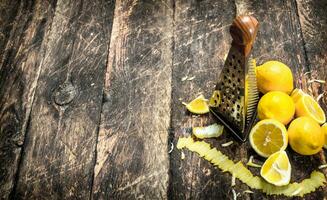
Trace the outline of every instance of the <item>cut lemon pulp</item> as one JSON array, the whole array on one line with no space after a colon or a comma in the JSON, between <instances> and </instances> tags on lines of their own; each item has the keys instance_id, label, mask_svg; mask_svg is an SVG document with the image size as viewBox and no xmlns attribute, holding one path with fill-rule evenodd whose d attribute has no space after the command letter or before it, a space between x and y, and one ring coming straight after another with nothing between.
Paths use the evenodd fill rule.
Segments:
<instances>
[{"instance_id":1,"label":"cut lemon pulp","mask_svg":"<svg viewBox=\"0 0 327 200\"><path fill-rule=\"evenodd\" d=\"M297 102L302 96L307 95L305 92L304 93L302 89L295 88L297 89L294 89L292 93L291 94L291 98L292 98L294 103L298 103Z\"/></svg>"},{"instance_id":2,"label":"cut lemon pulp","mask_svg":"<svg viewBox=\"0 0 327 200\"><path fill-rule=\"evenodd\" d=\"M288 142L288 138L287 131L284 125L278 121L274 119L266 119L257 123L252 129L249 135L249 140L252 147L258 154L264 157L267 157L276 152L281 150L285 150L287 146Z\"/></svg>"},{"instance_id":3,"label":"cut lemon pulp","mask_svg":"<svg viewBox=\"0 0 327 200\"><path fill-rule=\"evenodd\" d=\"M279 151L269 156L269 157L265 162L262 167L260 173L261 176L268 182L277 186L281 186L289 184L291 175L291 166L287 155L285 151Z\"/></svg>"},{"instance_id":4,"label":"cut lemon pulp","mask_svg":"<svg viewBox=\"0 0 327 200\"><path fill-rule=\"evenodd\" d=\"M209 107L207 103L208 100L203 97L205 96L201 95L200 96L193 100L189 103L188 104L184 103L183 103L189 111L195 114L204 114L209 112Z\"/></svg>"},{"instance_id":5,"label":"cut lemon pulp","mask_svg":"<svg viewBox=\"0 0 327 200\"><path fill-rule=\"evenodd\" d=\"M304 95L298 100L295 106L296 108L296 116L298 117L305 116L309 117L313 119L320 124L323 124L326 120L324 111L322 109L318 103L312 97L308 95Z\"/></svg>"}]
</instances>

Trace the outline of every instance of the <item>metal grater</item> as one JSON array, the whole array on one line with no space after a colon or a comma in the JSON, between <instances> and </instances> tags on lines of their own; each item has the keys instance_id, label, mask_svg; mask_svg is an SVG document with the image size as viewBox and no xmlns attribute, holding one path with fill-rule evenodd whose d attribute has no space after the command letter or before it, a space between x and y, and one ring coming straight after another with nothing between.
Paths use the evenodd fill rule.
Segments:
<instances>
[{"instance_id":1,"label":"metal grater","mask_svg":"<svg viewBox=\"0 0 327 200\"><path fill-rule=\"evenodd\" d=\"M255 61L249 58L250 53L258 28L258 22L253 16L237 16L234 20L230 28L230 32L233 39L231 47L224 66L215 89L209 103L211 111L218 119L228 129L242 142L246 141L248 133L249 133L256 118L256 108L259 98L256 82L255 67ZM247 85L245 82L247 78Z\"/></svg>"}]
</instances>

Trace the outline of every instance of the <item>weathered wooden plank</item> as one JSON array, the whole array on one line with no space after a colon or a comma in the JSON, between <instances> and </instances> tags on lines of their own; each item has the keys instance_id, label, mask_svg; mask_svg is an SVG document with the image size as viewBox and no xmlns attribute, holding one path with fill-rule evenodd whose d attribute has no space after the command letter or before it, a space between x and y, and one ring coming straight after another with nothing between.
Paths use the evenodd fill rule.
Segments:
<instances>
[{"instance_id":1,"label":"weathered wooden plank","mask_svg":"<svg viewBox=\"0 0 327 200\"><path fill-rule=\"evenodd\" d=\"M252 54L259 64L274 59L282 61L291 67L298 87L304 87L301 75L307 70L304 50L302 44L301 32L295 2L293 1L258 1L236 0L235 5L236 13L229 9L234 5L213 3L208 1L183 3L176 2L176 9L175 16L176 26L175 41L172 100L172 116L173 140L174 144L179 136L189 135L192 126L212 123L212 118L207 116L192 117L183 113L183 107L180 103L179 97L186 101L193 99L200 91L208 97L213 88L212 83L219 71L219 66L223 66L223 59L228 50L230 40L227 27L221 33L214 35L215 40L205 36L210 35L212 26L222 26L218 22L228 26L234 16L242 14L251 14L257 18L261 25ZM231 176L224 175L191 153L185 152L186 158L180 162L181 153L177 150L172 152L171 161L170 198L175 199L204 199L233 198L230 184ZM288 149L292 165L292 181L299 181L309 176L310 172L322 162L317 156L307 157L300 156ZM242 160L244 164L249 155L255 155L248 143L240 145L236 144L227 148L222 148L218 145L231 139L225 132L218 142L212 143L235 161ZM246 196L241 192L246 188L241 182L236 182L235 192L240 194L239 198L267 199L275 199L277 196L267 196L256 190L253 195ZM322 188L317 192L306 196L307 199L319 199L323 197ZM180 82L183 76L196 77L193 82ZM218 4L216 10L212 9L216 16L208 20L204 15L210 15L211 8ZM251 169L255 175L259 175L259 169ZM223 9L223 17L218 16ZM259 160L265 161L258 156L254 156ZM278 199L285 199L283 196Z\"/></svg>"},{"instance_id":2,"label":"weathered wooden plank","mask_svg":"<svg viewBox=\"0 0 327 200\"><path fill-rule=\"evenodd\" d=\"M307 63L310 72L306 78L317 79L321 79L327 81L327 51L326 47L327 41L327 16L326 12L327 8L327 1L319 0L297 0L297 4L299 17L305 48ZM327 112L327 88L326 84L313 83L310 85L308 85L308 91L314 96L318 98L322 93L322 95L319 102L326 114ZM327 150L320 154L320 158L324 165L326 162ZM327 188L325 185L323 194L326 198L327 194ZM327 169L323 169L324 173L327 174Z\"/></svg>"},{"instance_id":3,"label":"weathered wooden plank","mask_svg":"<svg viewBox=\"0 0 327 200\"><path fill-rule=\"evenodd\" d=\"M14 20L16 16L18 9L20 5L20 0L2 0L0 3L0 14L1 12L0 19L0 57L1 59L7 42L9 38L12 27L14 23Z\"/></svg>"},{"instance_id":4,"label":"weathered wooden plank","mask_svg":"<svg viewBox=\"0 0 327 200\"><path fill-rule=\"evenodd\" d=\"M0 32L1 36L0 43L0 143L0 199L7 199L9 194L12 190L17 172L23 142L29 117L35 89L40 69L40 63L44 50L44 37L49 31L54 11L54 5L49 1L38 1L14 1L10 2L5 1L1 3L1 20L8 20L1 23ZM3 3L10 3L9 7L2 7ZM17 15L13 21L10 21L16 11Z\"/></svg>"},{"instance_id":5,"label":"weathered wooden plank","mask_svg":"<svg viewBox=\"0 0 327 200\"><path fill-rule=\"evenodd\" d=\"M190 101L196 97L201 93L209 98L215 86L219 74L224 64L224 59L228 52L230 47L231 39L229 32L229 27L235 16L235 4L231 1L215 1L207 0L205 1L176 1L175 10L175 29L174 38L175 42L173 62L172 115L171 123L172 129L171 141L175 146L179 137L191 134L191 127L211 124L215 121L213 117L209 115L196 116L186 112L185 108L180 101ZM170 157L170 175L169 197L172 199L218 199L231 198L233 194L231 184L232 179L230 175L222 172L214 168L210 163L187 151L184 151L185 159L181 161L181 152L175 148ZM242 150L237 142L227 148L222 148L220 144L233 140L232 135L226 132L214 143L212 139L213 145L235 160L246 160L246 151ZM238 193L248 188L244 185L240 185L235 189ZM196 77L191 81L182 81L181 78L186 77ZM241 196L246 199L246 194Z\"/></svg>"},{"instance_id":6,"label":"weathered wooden plank","mask_svg":"<svg viewBox=\"0 0 327 200\"><path fill-rule=\"evenodd\" d=\"M278 60L288 65L292 70L296 86L307 90L305 80L303 80L303 74L308 70L302 38L299 20L297 13L296 5L295 1L258 1L236 0L237 14L251 14L255 16L260 23L260 29L257 36L257 40L254 46L253 53L254 57L259 65L268 60ZM305 178L309 177L312 170L317 169L321 162L318 156L301 156L297 154L290 149L287 150L292 166L292 174L291 181L300 181ZM254 199L289 199L282 196L278 197L274 196L267 196L256 190L255 193L250 196ZM305 199L321 199L324 197L321 187L318 192L310 194L305 196ZM259 175L259 170L254 170L255 173ZM249 146L248 153L251 154L251 149ZM263 162L264 160L258 157Z\"/></svg>"},{"instance_id":7,"label":"weathered wooden plank","mask_svg":"<svg viewBox=\"0 0 327 200\"><path fill-rule=\"evenodd\" d=\"M308 77L315 79L327 80L327 52L326 48L327 36L327 14L326 16L327 3L326 1L318 0L297 0L298 10L299 17L305 46L308 67L311 72ZM326 93L327 89L326 84L320 84L314 83L311 85L312 92L315 97L324 92L325 92L320 102L326 112L327 110L327 105L326 107L327 97Z\"/></svg>"},{"instance_id":8,"label":"weathered wooden plank","mask_svg":"<svg viewBox=\"0 0 327 200\"><path fill-rule=\"evenodd\" d=\"M172 0L165 1L121 0L116 2L115 14L108 61L105 90L106 96L103 106L97 149L97 163L95 169L95 175L93 193L94 199L167 199L167 194L169 161L168 156L168 131L170 115L171 78L172 56L172 37L173 17Z\"/></svg>"},{"instance_id":9,"label":"weathered wooden plank","mask_svg":"<svg viewBox=\"0 0 327 200\"><path fill-rule=\"evenodd\" d=\"M13 198L24 199L30 198L35 199L85 199L90 197L95 156L96 139L100 118L104 76L114 7L114 1L97 0L93 1L74 0L70 1L64 0L58 0L49 38L46 44L44 57L41 63L42 70L39 79L29 123L24 147L24 151L17 184Z\"/></svg>"}]
</instances>

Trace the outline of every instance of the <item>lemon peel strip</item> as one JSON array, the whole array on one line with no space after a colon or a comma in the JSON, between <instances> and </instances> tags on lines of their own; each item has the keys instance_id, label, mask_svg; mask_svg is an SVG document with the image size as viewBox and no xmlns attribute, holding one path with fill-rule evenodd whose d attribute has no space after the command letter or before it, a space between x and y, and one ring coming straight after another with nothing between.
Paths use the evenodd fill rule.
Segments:
<instances>
[{"instance_id":1,"label":"lemon peel strip","mask_svg":"<svg viewBox=\"0 0 327 200\"><path fill-rule=\"evenodd\" d=\"M253 167L260 168L263 166L258 164L257 164L253 162L253 156L250 156L250 157L247 163L245 164L248 166Z\"/></svg>"},{"instance_id":2,"label":"lemon peel strip","mask_svg":"<svg viewBox=\"0 0 327 200\"><path fill-rule=\"evenodd\" d=\"M310 193L314 191L318 188L326 183L326 179L324 174L318 171L313 171L310 176L310 178L304 179L302 182L298 183L297 182L291 183L285 186L275 186L263 180L261 177L255 176L244 166L242 162L235 163L222 153L215 148L211 148L209 144L203 141L194 141L192 137L187 137L185 138L179 138L177 145L178 149L186 148L193 152L198 153L202 157L216 166L223 171L227 171L251 188L261 190L265 193L269 195L283 195L291 197L292 196L298 196L302 197L306 194Z\"/></svg>"}]
</instances>

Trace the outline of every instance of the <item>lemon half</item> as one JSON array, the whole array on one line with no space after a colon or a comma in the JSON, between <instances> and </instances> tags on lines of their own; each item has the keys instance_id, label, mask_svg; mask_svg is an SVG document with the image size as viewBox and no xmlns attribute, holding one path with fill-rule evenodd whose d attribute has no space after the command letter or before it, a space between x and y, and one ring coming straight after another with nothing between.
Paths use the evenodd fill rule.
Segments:
<instances>
[{"instance_id":1,"label":"lemon half","mask_svg":"<svg viewBox=\"0 0 327 200\"><path fill-rule=\"evenodd\" d=\"M272 184L277 186L281 186L289 184L291 175L291 165L289 161L288 157L285 151L279 151L269 156L269 157L265 162L262 167L260 173L261 176L268 182Z\"/></svg>"},{"instance_id":2,"label":"lemon half","mask_svg":"<svg viewBox=\"0 0 327 200\"><path fill-rule=\"evenodd\" d=\"M304 93L302 89L300 89L297 88L293 90L291 94L291 98L293 99L294 103L298 103L297 102L302 96L307 95L305 92Z\"/></svg>"},{"instance_id":3,"label":"lemon half","mask_svg":"<svg viewBox=\"0 0 327 200\"><path fill-rule=\"evenodd\" d=\"M281 150L285 150L287 146L288 142L288 138L287 131L284 125L278 121L274 119L267 119L259 122L253 127L249 135L249 140L252 147L258 154L264 157L267 157L276 152Z\"/></svg>"},{"instance_id":4,"label":"lemon half","mask_svg":"<svg viewBox=\"0 0 327 200\"><path fill-rule=\"evenodd\" d=\"M311 118L315 120L317 123L322 124L326 121L325 114L323 110L320 106L314 99L314 98L308 95L304 95L300 97L300 99L296 102L295 106L296 114L297 117L306 116Z\"/></svg>"}]
</instances>

